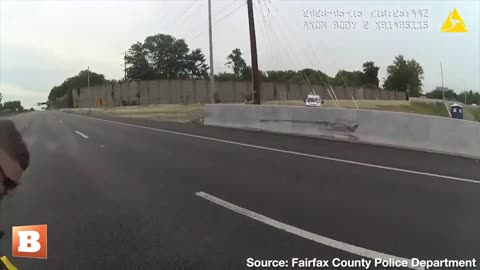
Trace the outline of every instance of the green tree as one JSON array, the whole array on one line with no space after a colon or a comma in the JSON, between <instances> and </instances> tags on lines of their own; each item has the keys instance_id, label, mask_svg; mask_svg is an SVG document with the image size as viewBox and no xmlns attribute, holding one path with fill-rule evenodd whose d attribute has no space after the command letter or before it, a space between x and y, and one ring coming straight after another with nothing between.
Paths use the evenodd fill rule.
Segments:
<instances>
[{"instance_id":1,"label":"green tree","mask_svg":"<svg viewBox=\"0 0 480 270\"><path fill-rule=\"evenodd\" d=\"M278 82L287 82L293 80L291 79L297 75L297 71L292 70L280 71L276 70L272 70L270 71L266 71L266 76L269 81Z\"/></svg>"},{"instance_id":2,"label":"green tree","mask_svg":"<svg viewBox=\"0 0 480 270\"><path fill-rule=\"evenodd\" d=\"M359 87L365 85L373 85L378 87L378 67L375 66L373 62L366 62L364 65L364 71L351 71L339 70L333 78L319 70L315 70L308 68L297 71L292 70L280 71L272 70L266 72L266 80L277 82L288 82L299 83L308 85L335 86L340 86ZM369 75L370 79L366 79Z\"/></svg>"},{"instance_id":3,"label":"green tree","mask_svg":"<svg viewBox=\"0 0 480 270\"><path fill-rule=\"evenodd\" d=\"M183 39L177 39L170 35L159 34L147 37L144 42L143 46L147 51L147 58L151 64L155 73L157 79L178 79L181 74L184 74L184 70L186 66L186 57L189 52L188 46Z\"/></svg>"},{"instance_id":4,"label":"green tree","mask_svg":"<svg viewBox=\"0 0 480 270\"><path fill-rule=\"evenodd\" d=\"M387 67L387 77L384 83L384 88L388 90L396 90L405 92L408 90L410 96L418 97L421 93L423 84L422 85L423 75L423 69L420 64L413 59L407 61L402 54L395 57L393 64Z\"/></svg>"},{"instance_id":5,"label":"green tree","mask_svg":"<svg viewBox=\"0 0 480 270\"><path fill-rule=\"evenodd\" d=\"M474 95L473 99L473 103L477 104L478 106L480 103L480 94L479 92L475 92Z\"/></svg>"},{"instance_id":6,"label":"green tree","mask_svg":"<svg viewBox=\"0 0 480 270\"><path fill-rule=\"evenodd\" d=\"M131 46L125 58L126 62L129 66L126 71L127 71L127 78L130 80L145 80L152 79L154 74L153 70L149 63L147 59L147 52L144 48L142 43L138 42Z\"/></svg>"},{"instance_id":7,"label":"green tree","mask_svg":"<svg viewBox=\"0 0 480 270\"><path fill-rule=\"evenodd\" d=\"M345 86L345 84L350 87L359 87L363 85L365 81L364 75L365 74L360 71L355 71L349 72L351 71L339 70L333 80L335 85L341 86Z\"/></svg>"},{"instance_id":8,"label":"green tree","mask_svg":"<svg viewBox=\"0 0 480 270\"><path fill-rule=\"evenodd\" d=\"M296 76L292 78L294 80L291 80L298 83L302 83L302 82L308 85L315 84L317 84L318 80L318 74L316 74L316 71L310 68L306 68L297 72Z\"/></svg>"},{"instance_id":9,"label":"green tree","mask_svg":"<svg viewBox=\"0 0 480 270\"><path fill-rule=\"evenodd\" d=\"M315 78L312 82L312 83L325 86L325 85L330 86L331 84L334 80L334 78L329 77L327 74L319 70L315 70Z\"/></svg>"},{"instance_id":10,"label":"green tree","mask_svg":"<svg viewBox=\"0 0 480 270\"><path fill-rule=\"evenodd\" d=\"M252 80L252 70L250 66L246 66L242 71L241 78L243 80ZM259 72L260 79L262 79L262 75L264 74L260 69Z\"/></svg>"},{"instance_id":11,"label":"green tree","mask_svg":"<svg viewBox=\"0 0 480 270\"><path fill-rule=\"evenodd\" d=\"M215 74L215 80L224 81L235 80L239 80L239 77L236 75L232 73L224 72L220 72L222 73Z\"/></svg>"},{"instance_id":12,"label":"green tree","mask_svg":"<svg viewBox=\"0 0 480 270\"><path fill-rule=\"evenodd\" d=\"M185 72L187 76L187 78L194 79L207 79L209 75L208 74L209 67L206 63L206 58L201 49L194 49L190 54L186 56L186 67Z\"/></svg>"},{"instance_id":13,"label":"green tree","mask_svg":"<svg viewBox=\"0 0 480 270\"><path fill-rule=\"evenodd\" d=\"M88 85L88 81L90 81L90 86L100 85L109 82L105 78L103 74L99 74L91 71L85 70L81 70L78 75L68 78L60 85L52 88L48 97L48 101L56 101L56 99L64 96L70 90L89 86Z\"/></svg>"},{"instance_id":14,"label":"green tree","mask_svg":"<svg viewBox=\"0 0 480 270\"><path fill-rule=\"evenodd\" d=\"M116 79L111 79L106 81L107 84L116 84L121 82L125 80L123 78L118 80Z\"/></svg>"},{"instance_id":15,"label":"green tree","mask_svg":"<svg viewBox=\"0 0 480 270\"><path fill-rule=\"evenodd\" d=\"M12 112L20 112L24 111L24 110L23 106L22 106L20 101L8 101L3 104L3 110L9 111Z\"/></svg>"},{"instance_id":16,"label":"green tree","mask_svg":"<svg viewBox=\"0 0 480 270\"><path fill-rule=\"evenodd\" d=\"M426 97L432 99L443 99L444 96L446 100L447 99L458 100L460 99L464 96L458 96L457 98L457 94L451 89L442 90L442 88L438 87L432 91L425 94Z\"/></svg>"},{"instance_id":17,"label":"green tree","mask_svg":"<svg viewBox=\"0 0 480 270\"><path fill-rule=\"evenodd\" d=\"M364 80L363 84L370 84L378 86L379 84L378 74L379 68L378 66L375 66L375 63L371 61L370 61L363 63L363 76Z\"/></svg>"},{"instance_id":18,"label":"green tree","mask_svg":"<svg viewBox=\"0 0 480 270\"><path fill-rule=\"evenodd\" d=\"M471 89L468 93L467 91L467 95L466 104L471 104L475 102L474 98L474 94L472 90Z\"/></svg>"},{"instance_id":19,"label":"green tree","mask_svg":"<svg viewBox=\"0 0 480 270\"><path fill-rule=\"evenodd\" d=\"M454 90L450 89L446 89L443 91L441 87L437 87L437 88L430 92L426 93L426 97L428 98L435 99L443 99L443 97L446 99L451 100L455 100L469 105L472 104L480 104L480 93L478 92L473 92L472 90L463 92L459 94L455 93Z\"/></svg>"},{"instance_id":20,"label":"green tree","mask_svg":"<svg viewBox=\"0 0 480 270\"><path fill-rule=\"evenodd\" d=\"M0 91L0 112L2 109L2 102L1 104L3 97L3 96Z\"/></svg>"},{"instance_id":21,"label":"green tree","mask_svg":"<svg viewBox=\"0 0 480 270\"><path fill-rule=\"evenodd\" d=\"M466 104L472 104L468 102L470 101L473 101L473 96L475 95L472 95L472 97L470 97L469 92L464 92L460 93L457 97L456 100L463 103L466 102Z\"/></svg>"},{"instance_id":22,"label":"green tree","mask_svg":"<svg viewBox=\"0 0 480 270\"><path fill-rule=\"evenodd\" d=\"M158 34L153 36L148 36L143 43L137 42L131 46L127 55L126 60L129 67L127 69L127 79L132 80L165 79L203 79L208 77L208 66L204 55L200 48L190 51L188 46L183 39L177 39L170 35Z\"/></svg>"},{"instance_id":23,"label":"green tree","mask_svg":"<svg viewBox=\"0 0 480 270\"><path fill-rule=\"evenodd\" d=\"M293 70L278 71L274 70L266 71L264 74L265 80L275 82L286 82L306 84L314 84L323 85L323 83L328 84L332 80L329 76L322 72L318 70L314 70L309 68L297 71Z\"/></svg>"},{"instance_id":24,"label":"green tree","mask_svg":"<svg viewBox=\"0 0 480 270\"><path fill-rule=\"evenodd\" d=\"M242 78L246 76L248 66L247 66L246 62L243 58L241 50L239 48L235 48L227 57L227 61L226 66L233 69L233 73L239 77L243 77Z\"/></svg>"}]
</instances>

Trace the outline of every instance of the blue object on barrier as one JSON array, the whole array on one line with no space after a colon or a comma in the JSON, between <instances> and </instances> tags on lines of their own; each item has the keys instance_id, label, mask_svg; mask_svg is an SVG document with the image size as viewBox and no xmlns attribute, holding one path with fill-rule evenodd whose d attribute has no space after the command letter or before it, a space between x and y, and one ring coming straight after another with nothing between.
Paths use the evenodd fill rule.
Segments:
<instances>
[{"instance_id":1,"label":"blue object on barrier","mask_svg":"<svg viewBox=\"0 0 480 270\"><path fill-rule=\"evenodd\" d=\"M461 119L463 119L463 106L457 104L453 104L450 109L452 118Z\"/></svg>"}]
</instances>

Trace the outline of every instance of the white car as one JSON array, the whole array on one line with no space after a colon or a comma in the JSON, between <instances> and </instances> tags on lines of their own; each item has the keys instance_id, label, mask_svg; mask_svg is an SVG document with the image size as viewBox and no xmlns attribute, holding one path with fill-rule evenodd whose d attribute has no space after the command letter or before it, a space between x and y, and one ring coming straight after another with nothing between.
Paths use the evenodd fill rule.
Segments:
<instances>
[{"instance_id":1,"label":"white car","mask_svg":"<svg viewBox=\"0 0 480 270\"><path fill-rule=\"evenodd\" d=\"M304 100L306 108L307 107L322 107L322 104L325 102L321 100L320 96L316 95L308 95L306 99Z\"/></svg>"}]
</instances>

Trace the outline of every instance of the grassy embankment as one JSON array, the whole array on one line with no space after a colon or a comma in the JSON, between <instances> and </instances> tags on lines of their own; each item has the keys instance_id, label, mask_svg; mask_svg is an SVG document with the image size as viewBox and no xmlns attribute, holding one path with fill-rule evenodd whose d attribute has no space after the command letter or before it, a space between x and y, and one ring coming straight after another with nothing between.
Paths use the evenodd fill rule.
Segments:
<instances>
[{"instance_id":1,"label":"grassy embankment","mask_svg":"<svg viewBox=\"0 0 480 270\"><path fill-rule=\"evenodd\" d=\"M107 108L106 109L100 108L92 109L92 113L119 117L136 118L140 118L153 120L166 121L189 122L203 117L205 105L193 104L195 105L158 105L136 106L131 106ZM76 113L88 113L89 109L87 108L80 109L68 109L65 111L72 111Z\"/></svg>"},{"instance_id":2,"label":"grassy embankment","mask_svg":"<svg viewBox=\"0 0 480 270\"><path fill-rule=\"evenodd\" d=\"M202 118L204 114L205 105L197 104L191 105L154 105L134 106L118 107L102 109L92 109L92 113L121 117L136 118L140 118L163 121L191 122ZM405 101L370 100L357 100L357 104L360 109L378 110L387 111L411 113L445 117L449 117L446 107L443 103L428 103ZM294 100L288 101L277 101L267 102L264 104L302 106L304 101ZM338 102L342 108L356 108L355 103L350 100L342 100ZM480 121L480 109L472 107L466 109L470 114L474 116L477 121ZM326 100L324 106L327 107L335 107L334 101ZM87 113L89 109L73 109L74 112L81 113Z\"/></svg>"},{"instance_id":3,"label":"grassy embankment","mask_svg":"<svg viewBox=\"0 0 480 270\"><path fill-rule=\"evenodd\" d=\"M386 111L403 112L446 117L450 117L444 104L440 103L428 103L414 102L404 101L382 100L358 100L356 102L360 110L361 109L378 110ZM272 102L268 102L267 104L296 105L303 106L303 101L276 101ZM355 103L350 100L340 100L339 103L342 108L356 108ZM326 100L324 106L327 107L335 107L334 102L330 100Z\"/></svg>"}]
</instances>

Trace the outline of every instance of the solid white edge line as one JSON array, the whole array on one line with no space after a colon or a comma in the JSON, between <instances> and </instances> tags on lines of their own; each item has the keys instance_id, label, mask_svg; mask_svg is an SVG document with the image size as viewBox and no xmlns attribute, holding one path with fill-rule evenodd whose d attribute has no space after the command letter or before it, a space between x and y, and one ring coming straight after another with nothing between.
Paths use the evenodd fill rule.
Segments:
<instances>
[{"instance_id":1,"label":"solid white edge line","mask_svg":"<svg viewBox=\"0 0 480 270\"><path fill-rule=\"evenodd\" d=\"M74 132L86 139L88 139L88 136L78 131L76 131Z\"/></svg>"},{"instance_id":2,"label":"solid white edge line","mask_svg":"<svg viewBox=\"0 0 480 270\"><path fill-rule=\"evenodd\" d=\"M211 195L204 192L195 192L196 195L223 207L238 213L276 228L315 242L337 249L366 258L373 259L378 258L384 260L394 259L397 260L408 261L409 268L414 269L425 269L418 267L412 267L412 260L371 250L335 240L330 238L315 234L293 226L281 222L233 204Z\"/></svg>"},{"instance_id":3,"label":"solid white edge line","mask_svg":"<svg viewBox=\"0 0 480 270\"><path fill-rule=\"evenodd\" d=\"M471 183L476 184L480 184L480 178L479 180L450 176L404 169L367 163L348 160L317 155L279 149L237 142L196 135L185 133L143 126L119 122L97 118L84 116L75 114L68 114L83 118L112 123L151 130L166 133L190 137L219 142L253 148L277 152L290 154L307 157L320 159L362 166L406 173L426 176L451 180Z\"/></svg>"}]
</instances>

